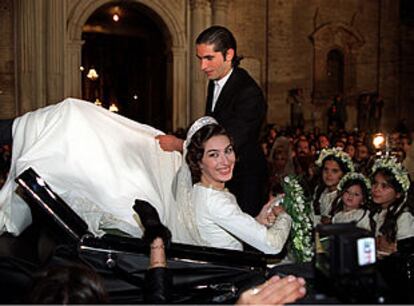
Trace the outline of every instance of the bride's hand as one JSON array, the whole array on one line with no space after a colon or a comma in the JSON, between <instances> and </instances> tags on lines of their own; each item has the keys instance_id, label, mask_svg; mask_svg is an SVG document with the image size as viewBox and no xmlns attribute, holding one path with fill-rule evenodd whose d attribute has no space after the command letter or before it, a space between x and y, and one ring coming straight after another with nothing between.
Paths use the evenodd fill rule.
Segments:
<instances>
[{"instance_id":1,"label":"bride's hand","mask_svg":"<svg viewBox=\"0 0 414 306\"><path fill-rule=\"evenodd\" d=\"M275 216L276 217L283 212L285 212L284 208L282 206L278 205L278 206L273 207L272 211Z\"/></svg>"},{"instance_id":2,"label":"bride's hand","mask_svg":"<svg viewBox=\"0 0 414 306\"><path fill-rule=\"evenodd\" d=\"M271 208L271 201L269 201L269 202L265 204L260 212L256 217L256 221L263 225L268 226L272 225L275 221L276 217Z\"/></svg>"}]
</instances>

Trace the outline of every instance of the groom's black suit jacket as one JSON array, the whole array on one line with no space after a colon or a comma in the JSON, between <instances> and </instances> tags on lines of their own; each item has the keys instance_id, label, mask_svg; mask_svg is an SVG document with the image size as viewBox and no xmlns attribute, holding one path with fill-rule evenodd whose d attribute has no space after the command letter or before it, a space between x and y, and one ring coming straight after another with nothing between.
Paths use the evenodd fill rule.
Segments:
<instances>
[{"instance_id":1,"label":"groom's black suit jacket","mask_svg":"<svg viewBox=\"0 0 414 306\"><path fill-rule=\"evenodd\" d=\"M233 179L228 186L230 190L235 194L240 205L243 210L255 216L263 205L265 196L264 192L267 185L267 163L259 142L260 131L266 115L267 107L262 91L252 77L242 68L235 67L220 93L213 113L211 110L214 88L214 82L210 81L208 87L206 114L212 116L223 126L233 139L238 160L235 167ZM263 194L257 194L261 190Z\"/></svg>"}]
</instances>

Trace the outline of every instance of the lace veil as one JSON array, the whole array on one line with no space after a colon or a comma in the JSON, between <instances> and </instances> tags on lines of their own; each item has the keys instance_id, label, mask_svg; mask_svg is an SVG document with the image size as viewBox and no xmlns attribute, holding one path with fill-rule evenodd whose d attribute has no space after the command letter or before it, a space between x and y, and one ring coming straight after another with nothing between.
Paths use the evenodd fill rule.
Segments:
<instances>
[{"instance_id":1,"label":"lace veil","mask_svg":"<svg viewBox=\"0 0 414 306\"><path fill-rule=\"evenodd\" d=\"M196 224L194 207L191 202L191 192L193 187L191 173L185 159L187 152L187 148L191 141L191 139L195 133L203 127L210 124L219 124L213 117L208 116L204 116L195 121L189 129L183 147L182 163L173 181L172 189L177 205L177 212L178 222L182 225L182 230L187 233L193 244L200 245L205 245L205 243L201 237Z\"/></svg>"}]
</instances>

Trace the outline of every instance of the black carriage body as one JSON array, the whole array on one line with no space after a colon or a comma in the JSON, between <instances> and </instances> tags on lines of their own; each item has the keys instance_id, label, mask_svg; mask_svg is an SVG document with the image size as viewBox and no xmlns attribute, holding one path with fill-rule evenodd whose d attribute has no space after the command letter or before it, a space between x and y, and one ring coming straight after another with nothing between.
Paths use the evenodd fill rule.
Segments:
<instances>
[{"instance_id":1,"label":"black carriage body","mask_svg":"<svg viewBox=\"0 0 414 306\"><path fill-rule=\"evenodd\" d=\"M147 248L141 239L107 234L101 237L94 237L88 230L88 226L48 185L32 168L28 168L15 179L18 184L16 192L28 203L32 211L33 219L42 222L53 234L58 246L55 250L55 254L48 262L57 263L64 261L81 261L89 265L100 274L103 278L112 303L143 303L144 274L148 267L149 261ZM244 252L183 244L173 243L167 252L168 267L172 273L173 281L172 291L173 295L171 303L191 304L234 303L240 291L265 280L266 262L265 256L251 252Z\"/></svg>"}]
</instances>

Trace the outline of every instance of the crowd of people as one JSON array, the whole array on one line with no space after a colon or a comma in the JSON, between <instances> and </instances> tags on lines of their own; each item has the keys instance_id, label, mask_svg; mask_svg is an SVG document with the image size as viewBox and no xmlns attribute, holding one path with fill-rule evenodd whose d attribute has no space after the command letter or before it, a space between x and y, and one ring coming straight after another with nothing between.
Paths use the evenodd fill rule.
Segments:
<instances>
[{"instance_id":1,"label":"crowd of people","mask_svg":"<svg viewBox=\"0 0 414 306\"><path fill-rule=\"evenodd\" d=\"M386 150L374 150L371 144L370 135L363 131L350 133L343 130L345 118L333 118L335 128L324 134L317 128L306 134L303 129L301 90L291 92L291 106L295 111L292 121L297 125L294 131L269 126L266 136L259 142L260 129L266 116L267 106L260 88L245 70L237 66L241 58L237 54L236 42L230 31L220 26L213 26L202 32L196 40L196 52L202 70L210 80L209 85L205 116L198 119L189 127L184 140L107 112L89 103L71 99L17 118L12 126L16 136L13 140L21 148L15 152L12 175L18 175L17 169L35 165L57 185L62 194L77 191L76 200L85 207L94 202L119 225L126 220L139 229L130 209L131 197L148 197L177 242L236 250L252 248L267 254L280 254L286 245L291 245L292 234L301 225L308 236L318 224L353 222L376 236L378 257L390 255L402 249L414 252L414 206L411 183L413 158L412 135L395 132L390 135ZM279 303L292 302L305 295L304 280L292 276L284 279L274 278L240 296L239 303ZM30 223L24 204L19 211L14 194L13 176L2 191L5 199L2 209L11 212L1 229L21 231ZM147 243L151 244L151 268L165 268L164 240L154 237ZM293 213L288 204L302 206L312 223L309 225ZM286 184L293 181L300 198L287 193ZM342 101L337 98L331 111L337 115ZM145 217L140 220L148 237L150 233ZM275 201L282 193L286 201ZM158 286L163 283L168 277L154 283ZM170 151L180 151L182 155L173 155ZM312 253L308 250L306 260L310 260ZM288 298L281 299L286 288ZM305 239L303 233L295 239ZM178 156L182 159L178 170ZM48 133L35 133L45 129ZM37 129L25 129L34 125Z\"/></svg>"},{"instance_id":2,"label":"crowd of people","mask_svg":"<svg viewBox=\"0 0 414 306\"><path fill-rule=\"evenodd\" d=\"M271 173L268 187L270 193L280 190L280 185L287 175L294 175L301 178L301 184L310 201L313 212L314 225L336 223L354 222L360 227L370 231L376 236L379 255L390 254L396 252L398 243L404 244L404 248L414 250L413 240L414 234L414 204L412 200L413 192L411 185L413 148L410 134L406 133L395 132L390 134L387 147L376 150L372 144L372 136L362 131L349 133L343 130L330 135L314 132L304 133L297 129L294 133L271 126L262 144L267 156Z\"/></svg>"},{"instance_id":3,"label":"crowd of people","mask_svg":"<svg viewBox=\"0 0 414 306\"><path fill-rule=\"evenodd\" d=\"M297 128L293 130L289 128L280 127L275 124L269 124L261 141L262 148L267 158L272 175L281 171L287 174L301 174L305 173L313 178L315 173L315 167L314 162L323 148L339 148L348 154L352 160L357 171L362 173L368 175L373 161L378 155L379 151L373 144L373 137L376 135L368 133L366 130L350 131L341 129L324 133L317 127L311 131L306 132L302 129ZM395 130L388 135L387 148L385 148L385 142L381 150L387 150L389 154L395 156L407 169L410 173L414 171L411 167L412 159L412 132Z\"/></svg>"}]
</instances>

